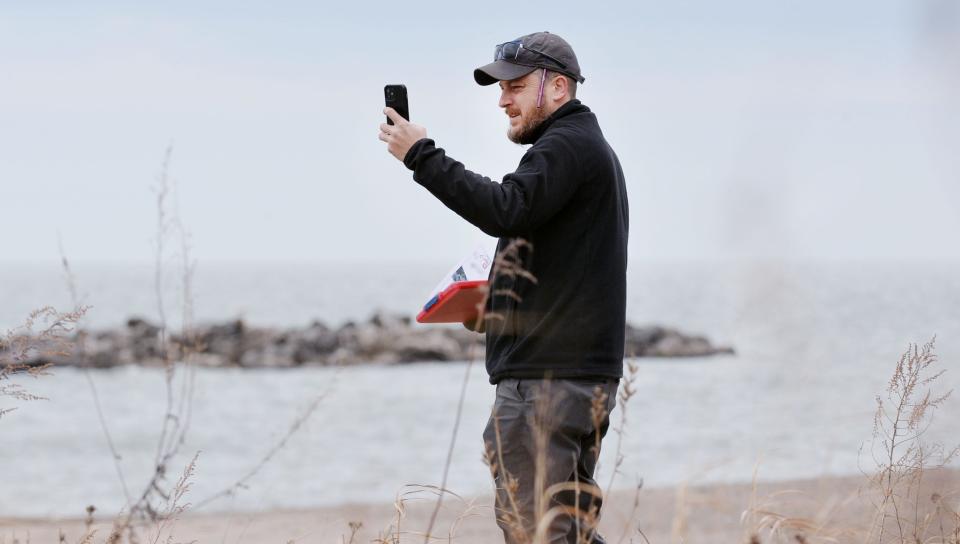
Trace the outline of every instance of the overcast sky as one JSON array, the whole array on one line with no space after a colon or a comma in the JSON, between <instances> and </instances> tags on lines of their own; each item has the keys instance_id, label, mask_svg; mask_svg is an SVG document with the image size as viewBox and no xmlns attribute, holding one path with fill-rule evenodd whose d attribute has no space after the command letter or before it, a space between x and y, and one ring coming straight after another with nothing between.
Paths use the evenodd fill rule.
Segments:
<instances>
[{"instance_id":1,"label":"overcast sky","mask_svg":"<svg viewBox=\"0 0 960 544\"><path fill-rule=\"evenodd\" d=\"M507 117L497 107L498 91L472 83L472 69L491 60L494 45L540 29L558 33L573 45L587 80L578 95L595 112L626 173L631 209L631 259L774 257L859 258L960 257L960 9L954 0L704 2L604 2L342 3L294 2L247 5L236 1L196 3L50 2L0 3L0 227L4 234L1 261L57 259L57 231L72 259L146 260L151 258L155 208L152 192L166 146L173 143L172 173L179 186L181 217L191 231L196 259L305 260L459 258L482 235L420 188L377 138L385 83L407 84L412 117L452 156L496 180L514 169L525 149L506 140Z\"/></svg>"}]
</instances>

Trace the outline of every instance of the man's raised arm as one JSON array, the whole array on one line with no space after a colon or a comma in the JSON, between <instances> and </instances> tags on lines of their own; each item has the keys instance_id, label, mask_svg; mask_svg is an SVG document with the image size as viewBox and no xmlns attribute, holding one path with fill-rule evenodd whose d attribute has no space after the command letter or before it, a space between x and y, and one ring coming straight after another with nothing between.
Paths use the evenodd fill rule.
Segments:
<instances>
[{"instance_id":1,"label":"man's raised arm","mask_svg":"<svg viewBox=\"0 0 960 544\"><path fill-rule=\"evenodd\" d=\"M505 175L502 184L466 169L463 164L447 156L444 150L435 146L433 140L426 138L426 130L402 118L388 107L385 111L396 125L381 124L380 139L388 143L388 150L414 172L414 179L456 213L491 236L500 237L521 235L535 228L550 218L565 205L578 187L579 180L573 147L563 137L548 135L550 145L538 145L529 149L515 172Z\"/></svg>"}]
</instances>

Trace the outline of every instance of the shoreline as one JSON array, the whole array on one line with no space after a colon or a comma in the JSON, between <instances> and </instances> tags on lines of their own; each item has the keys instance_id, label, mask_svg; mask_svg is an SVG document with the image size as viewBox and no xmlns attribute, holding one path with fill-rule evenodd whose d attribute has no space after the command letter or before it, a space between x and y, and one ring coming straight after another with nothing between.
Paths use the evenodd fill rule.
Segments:
<instances>
[{"instance_id":1,"label":"shoreline","mask_svg":"<svg viewBox=\"0 0 960 544\"><path fill-rule=\"evenodd\" d=\"M743 541L764 521L779 519L782 527L801 524L802 519L819 520L820 535L850 541L867 529L871 520L870 493L866 476L825 476L817 478L756 483L756 490L752 483L685 485L613 491L605 501L600 531L615 543L632 520L651 542L670 541L682 536L686 541ZM256 543L297 541L330 542L350 542L350 522L362 522L353 542L368 542L388 533L397 520L398 510L393 502L354 504L312 508L279 509L254 512L185 512L172 526L174 541ZM453 542L472 544L496 542L502 537L492 515L492 496L460 498L447 494L433 533L446 541L453 527ZM0 541L10 537L40 542L57 542L62 530L69 542L80 541L86 533L84 518L0 518ZM436 498L428 489L408 494L402 504L403 516L400 520L402 542L421 542ZM925 513L935 508L930 498L936 492L956 503L960 485L960 469L935 469L924 472L920 504ZM91 528L97 531L95 541L106 540L113 522L95 514ZM753 505L765 513L752 516L744 513ZM143 535L156 535L155 525L143 528ZM643 539L635 532L631 535L637 543Z\"/></svg>"}]
</instances>

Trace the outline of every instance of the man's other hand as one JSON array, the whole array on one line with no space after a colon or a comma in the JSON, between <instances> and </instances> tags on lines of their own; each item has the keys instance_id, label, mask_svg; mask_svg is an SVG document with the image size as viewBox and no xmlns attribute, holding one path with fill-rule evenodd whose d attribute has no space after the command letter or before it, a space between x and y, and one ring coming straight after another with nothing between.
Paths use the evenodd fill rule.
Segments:
<instances>
[{"instance_id":1,"label":"man's other hand","mask_svg":"<svg viewBox=\"0 0 960 544\"><path fill-rule=\"evenodd\" d=\"M398 160L403 161L410 148L419 140L427 137L427 132L424 127L411 123L404 118L392 108L387 107L382 111L395 123L391 125L384 123L380 125L379 139L387 143L389 152Z\"/></svg>"},{"instance_id":2,"label":"man's other hand","mask_svg":"<svg viewBox=\"0 0 960 544\"><path fill-rule=\"evenodd\" d=\"M485 333L485 320L482 319L478 318L473 319L463 322L463 326L469 330L474 332L481 333Z\"/></svg>"}]
</instances>

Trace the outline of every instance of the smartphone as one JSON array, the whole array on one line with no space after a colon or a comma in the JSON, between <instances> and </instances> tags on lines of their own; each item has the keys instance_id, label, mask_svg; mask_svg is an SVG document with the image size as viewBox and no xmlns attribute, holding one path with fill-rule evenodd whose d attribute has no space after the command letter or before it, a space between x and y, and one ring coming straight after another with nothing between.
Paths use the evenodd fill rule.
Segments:
<instances>
[{"instance_id":1,"label":"smartphone","mask_svg":"<svg viewBox=\"0 0 960 544\"><path fill-rule=\"evenodd\" d=\"M407 97L407 91L405 85L399 84L394 85L387 85L384 87L385 101L386 106L393 108L396 111L406 120L410 121L409 109ZM386 123L393 125L393 121L388 118Z\"/></svg>"}]
</instances>

